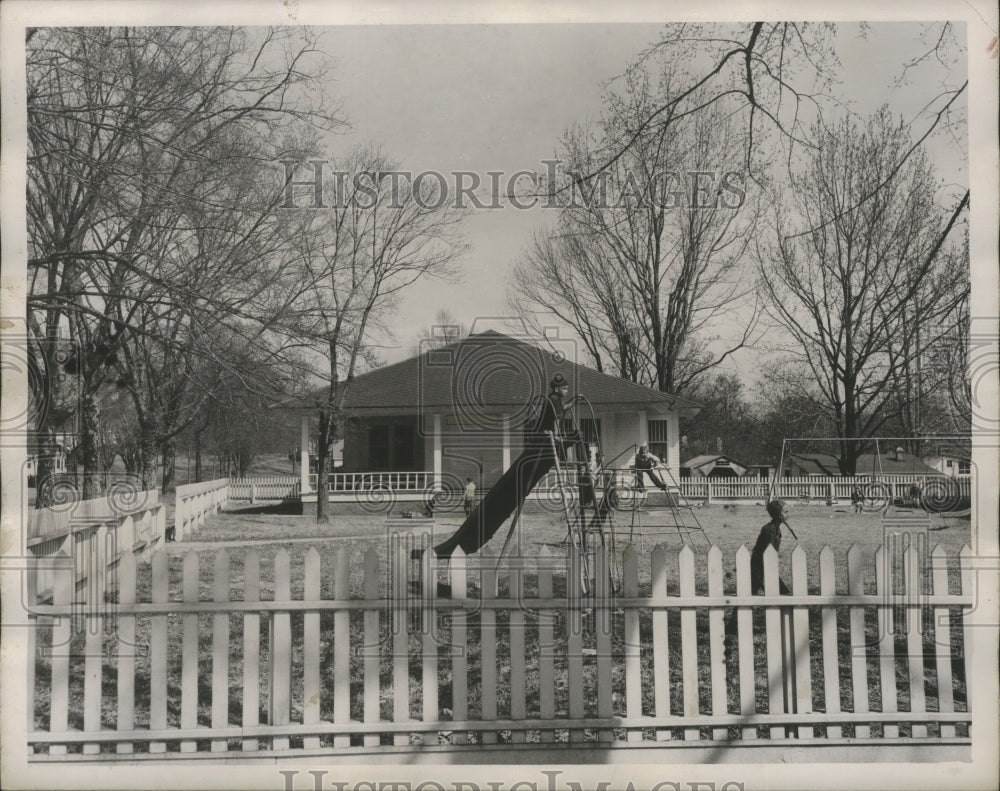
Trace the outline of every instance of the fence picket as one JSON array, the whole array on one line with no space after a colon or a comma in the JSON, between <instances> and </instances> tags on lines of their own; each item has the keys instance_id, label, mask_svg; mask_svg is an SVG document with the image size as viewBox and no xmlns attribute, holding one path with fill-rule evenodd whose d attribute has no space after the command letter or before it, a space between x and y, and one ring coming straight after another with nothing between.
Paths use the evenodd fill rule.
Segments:
<instances>
[{"instance_id":1,"label":"fence picket","mask_svg":"<svg viewBox=\"0 0 1000 791\"><path fill-rule=\"evenodd\" d=\"M513 570L510 579L509 596L512 600L509 617L511 671L510 676L511 699L510 704L510 715L512 720L522 720L527 717L526 694L525 615L524 610L516 604L524 599L524 571L519 568ZM513 730L511 736L511 743L522 744L526 742L526 730Z\"/></svg>"},{"instance_id":2,"label":"fence picket","mask_svg":"<svg viewBox=\"0 0 1000 791\"><path fill-rule=\"evenodd\" d=\"M181 726L182 729L191 730L197 727L198 700L198 637L199 617L196 612L183 615L182 634ZM199 553L190 549L183 557L183 602L194 603L199 600ZM184 753L195 752L197 747L195 740L183 740L180 744L180 751Z\"/></svg>"},{"instance_id":3,"label":"fence picket","mask_svg":"<svg viewBox=\"0 0 1000 791\"><path fill-rule=\"evenodd\" d=\"M699 684L696 645L695 640L682 638L681 658L683 701L683 713L685 717L696 716L700 713L699 706ZM681 597L693 597L695 593L695 579L694 554L689 545L685 545L678 554L679 574L679 589ZM681 634L686 635L696 635L696 612L694 608L684 608L681 613ZM699 728L685 728L684 733L684 740L696 740L700 738Z\"/></svg>"},{"instance_id":4,"label":"fence picket","mask_svg":"<svg viewBox=\"0 0 1000 791\"><path fill-rule=\"evenodd\" d=\"M405 542L394 541L391 548L392 556L391 567L393 604L391 612L393 640L393 722L398 723L409 721L409 659L408 636L409 613L408 606L409 594L407 573L408 549ZM404 732L397 732L392 736L395 746L406 746L409 742L409 735Z\"/></svg>"},{"instance_id":5,"label":"fence picket","mask_svg":"<svg viewBox=\"0 0 1000 791\"><path fill-rule=\"evenodd\" d=\"M269 638L270 696L269 706L270 710L269 725L288 725L291 720L291 640L290 614L286 611L275 610L271 616L271 626ZM287 602L291 600L290 585L290 558L287 550L283 548L275 552L274 565L274 602ZM287 736L277 736L272 739L272 750L288 750L290 742Z\"/></svg>"},{"instance_id":6,"label":"fence picket","mask_svg":"<svg viewBox=\"0 0 1000 791\"><path fill-rule=\"evenodd\" d=\"M727 713L728 708L727 693L727 679L725 658L724 613L722 608L715 607L709 610L709 654L712 703L712 713L717 715ZM707 561L708 583L708 596L723 596L723 561L721 548L714 545L709 550ZM728 739L728 728L713 728L712 738L716 740Z\"/></svg>"},{"instance_id":7,"label":"fence picket","mask_svg":"<svg viewBox=\"0 0 1000 791\"><path fill-rule=\"evenodd\" d=\"M428 549L423 552L421 561L422 571L421 575L422 589L421 593L422 665L421 671L422 687L422 718L424 722L436 722L439 714L438 664L437 647L438 639L436 598L437 586L437 555L433 550ZM424 732L422 742L426 745L434 745L438 743L438 736L436 732Z\"/></svg>"},{"instance_id":8,"label":"fence picket","mask_svg":"<svg viewBox=\"0 0 1000 791\"><path fill-rule=\"evenodd\" d=\"M154 615L151 619L150 704L150 729L160 730L167 728L167 662L169 646L168 641L168 615ZM152 584L151 599L153 603L164 603L168 601L169 591L168 566L166 552L161 549L155 553L152 559ZM155 741L150 743L150 753L165 753L167 748L166 742Z\"/></svg>"},{"instance_id":9,"label":"fence picket","mask_svg":"<svg viewBox=\"0 0 1000 791\"><path fill-rule=\"evenodd\" d=\"M128 613L128 607L136 602L136 584L137 566L135 556L126 546L118 566L118 576L119 580L118 599L119 607L123 612L118 617L117 662L117 705L116 730L127 731L134 729L135 717L135 661L137 648L136 641L136 620L134 615ZM127 754L134 752L134 748L132 742L121 742L116 745L116 753Z\"/></svg>"},{"instance_id":10,"label":"fence picket","mask_svg":"<svg viewBox=\"0 0 1000 791\"><path fill-rule=\"evenodd\" d=\"M799 713L812 713L811 650L809 623L809 611L807 607L799 606L793 608L792 619L794 662L794 685L795 703L794 712ZM799 544L792 551L792 591L794 595L808 595L808 574L806 553ZM813 726L801 724L798 728L798 739L808 739L813 737Z\"/></svg>"},{"instance_id":11,"label":"fence picket","mask_svg":"<svg viewBox=\"0 0 1000 791\"><path fill-rule=\"evenodd\" d=\"M897 600L893 585L892 565L895 559L893 553L880 546L875 552L876 587L883 605L877 609L880 684L881 694L881 712L886 713L897 713L898 707L895 666L896 659L895 644L895 622L892 606ZM896 738L899 734L898 725L886 724L883 726L885 738Z\"/></svg>"},{"instance_id":12,"label":"fence picket","mask_svg":"<svg viewBox=\"0 0 1000 791\"><path fill-rule=\"evenodd\" d=\"M786 658L786 639L783 608L768 607L765 614L768 693L768 713L775 714L786 712L785 664ZM764 550L763 561L765 596L777 596L780 592L779 587L778 556L773 546L769 546ZM783 739L786 734L784 726L771 726L769 736L773 739Z\"/></svg>"},{"instance_id":13,"label":"fence picket","mask_svg":"<svg viewBox=\"0 0 1000 791\"><path fill-rule=\"evenodd\" d=\"M83 727L85 732L95 732L101 730L101 710L103 663L103 645L106 571L108 560L106 553L108 534L107 525L102 525L96 532L91 534L87 542L88 567L87 576L88 597L83 624L85 631L84 690L84 720ZM82 750L83 754L100 754L100 743L84 743Z\"/></svg>"},{"instance_id":14,"label":"fence picket","mask_svg":"<svg viewBox=\"0 0 1000 791\"><path fill-rule=\"evenodd\" d=\"M480 620L481 624L481 719L487 721L497 720L497 644L496 611L491 608L484 608L481 612ZM497 579L492 554L487 550L482 551L482 596L491 598L497 596ZM497 733L493 731L483 731L482 744L495 744L497 740Z\"/></svg>"},{"instance_id":15,"label":"fence picket","mask_svg":"<svg viewBox=\"0 0 1000 791\"><path fill-rule=\"evenodd\" d=\"M821 611L822 646L824 685L824 705L827 714L841 712L837 624L837 609L831 606L824 606ZM820 577L820 592L822 596L833 596L836 592L836 571L834 551L827 545L822 548L819 559ZM827 728L827 738L838 739L842 736L842 726L830 724Z\"/></svg>"},{"instance_id":16,"label":"fence picket","mask_svg":"<svg viewBox=\"0 0 1000 791\"><path fill-rule=\"evenodd\" d=\"M452 636L451 656L452 660L452 690L453 716L455 720L463 721L468 719L468 657L467 612L461 608L453 611L451 616ZM468 595L467 572L467 558L461 547L457 547L450 558L450 581L452 598L460 602L466 601ZM452 744L468 744L468 735L463 732L455 732L452 737Z\"/></svg>"},{"instance_id":17,"label":"fence picket","mask_svg":"<svg viewBox=\"0 0 1000 791\"><path fill-rule=\"evenodd\" d=\"M907 631L907 661L909 677L910 712L926 712L926 698L924 682L923 639L921 608L923 570L918 549L911 543L906 550L904 556L904 575L907 603L906 623ZM912 727L912 736L916 738L927 738L927 725L914 723Z\"/></svg>"},{"instance_id":18,"label":"fence picket","mask_svg":"<svg viewBox=\"0 0 1000 791\"><path fill-rule=\"evenodd\" d=\"M245 729L259 725L260 674L260 612L246 611L243 617L243 655L242 724ZM247 552L244 558L244 602L258 602L260 598L260 556L257 550L252 549ZM243 751L257 751L259 742L257 738L244 738L242 744Z\"/></svg>"},{"instance_id":19,"label":"fence picket","mask_svg":"<svg viewBox=\"0 0 1000 791\"><path fill-rule=\"evenodd\" d=\"M601 719L609 719L613 716L612 697L614 681L612 674L612 600L610 588L610 559L607 547L598 547L595 552L596 583L595 588L596 598L594 612L596 635L596 660L597 716ZM608 742L613 739L612 730L604 728L599 731L598 737L601 742Z\"/></svg>"},{"instance_id":20,"label":"fence picket","mask_svg":"<svg viewBox=\"0 0 1000 791\"><path fill-rule=\"evenodd\" d=\"M972 607L962 612L963 649L966 690L966 711L971 714L972 710L971 702L973 698L971 691L971 687L973 680L973 655L974 631ZM973 552L967 543L961 549L959 555L961 587L961 593L967 596L974 596L976 592L974 580L974 571L972 566Z\"/></svg>"},{"instance_id":21,"label":"fence picket","mask_svg":"<svg viewBox=\"0 0 1000 791\"><path fill-rule=\"evenodd\" d=\"M624 616L624 668L626 716L630 718L638 718L642 716L641 642L639 612L633 608L626 608ZM638 597L638 556L631 544L625 548L622 571L623 581L622 587L624 598ZM642 742L642 731L630 728L625 736L628 742Z\"/></svg>"},{"instance_id":22,"label":"fence picket","mask_svg":"<svg viewBox=\"0 0 1000 791\"><path fill-rule=\"evenodd\" d=\"M337 609L334 616L333 655L334 702L333 709L334 723L350 723L350 657L351 653L350 630L350 612L345 609ZM334 598L339 601L348 601L350 597L350 566L348 548L342 547L337 550L335 557L334 586ZM350 735L335 735L334 740L334 747L350 747Z\"/></svg>"},{"instance_id":23,"label":"fence picket","mask_svg":"<svg viewBox=\"0 0 1000 791\"><path fill-rule=\"evenodd\" d=\"M539 666L539 717L547 720L555 717L555 676L554 663L555 655L554 632L555 612L551 610L540 610L538 614ZM543 545L538 554L538 595L544 606L544 600L553 598L553 556L548 547ZM543 729L540 738L542 743L551 743L554 739L554 734L551 730Z\"/></svg>"},{"instance_id":24,"label":"fence picket","mask_svg":"<svg viewBox=\"0 0 1000 791\"><path fill-rule=\"evenodd\" d=\"M865 713L869 712L867 641L864 606L852 604L849 608L850 630L850 643L852 674L852 689L853 709L855 713ZM864 595L864 563L861 547L853 543L847 552L848 578L848 591L850 595ZM856 724L855 729L856 738L870 738L871 730L868 725Z\"/></svg>"},{"instance_id":25,"label":"fence picket","mask_svg":"<svg viewBox=\"0 0 1000 791\"><path fill-rule=\"evenodd\" d=\"M379 610L366 608L364 612L364 685L363 718L365 723L374 724L381 722L380 681L381 642L379 615ZM364 561L363 595L366 600L378 599L380 592L380 559L374 547L369 547L365 554ZM369 733L364 736L364 747L376 747L381 743L378 733Z\"/></svg>"},{"instance_id":26,"label":"fence picket","mask_svg":"<svg viewBox=\"0 0 1000 791\"><path fill-rule=\"evenodd\" d=\"M652 615L653 641L654 716L665 717L670 715L669 650L668 615L666 610L656 606L667 602L667 553L664 545L657 545L651 554L651 596L654 606ZM655 732L657 741L669 741L671 737L671 730L659 729Z\"/></svg>"},{"instance_id":27,"label":"fence picket","mask_svg":"<svg viewBox=\"0 0 1000 791\"><path fill-rule=\"evenodd\" d=\"M213 625L212 676L212 708L211 721L213 729L227 727L229 723L229 660L230 618L229 613L223 611L215 614L212 619ZM230 558L228 552L223 549L216 552L214 560L213 575L213 601L220 603L230 602ZM223 752L227 750L227 742L224 738L211 741L211 752Z\"/></svg>"},{"instance_id":28,"label":"fence picket","mask_svg":"<svg viewBox=\"0 0 1000 791\"><path fill-rule=\"evenodd\" d=\"M938 710L943 713L954 713L953 679L951 661L951 615L948 607L940 606L933 609L936 677L938 693ZM948 576L948 556L942 546L937 545L932 553L932 592L936 595L945 595L949 593ZM942 723L940 727L940 736L944 738L954 738L956 731L954 724Z\"/></svg>"},{"instance_id":29,"label":"fence picket","mask_svg":"<svg viewBox=\"0 0 1000 791\"><path fill-rule=\"evenodd\" d=\"M567 603L566 627L567 631L567 679L568 713L571 720L582 719L585 711L584 700L582 591L579 583L582 570L582 559L578 550L572 546L567 549L569 554L568 571L566 579ZM570 729L569 737L571 742L581 742L586 738L583 728Z\"/></svg>"},{"instance_id":30,"label":"fence picket","mask_svg":"<svg viewBox=\"0 0 1000 791\"><path fill-rule=\"evenodd\" d=\"M49 727L50 732L64 732L68 730L70 658L73 624L73 617L66 615L56 618L52 626L51 653L51 685ZM59 605L69 605L74 601L75 587L75 571L71 561L68 566L56 571L53 580L53 603ZM68 749L62 744L50 744L48 751L49 756L59 756L66 755Z\"/></svg>"},{"instance_id":31,"label":"fence picket","mask_svg":"<svg viewBox=\"0 0 1000 791\"><path fill-rule=\"evenodd\" d=\"M748 607L741 607L736 610L738 635L737 655L740 689L740 715L749 716L756 714L756 687L753 618L753 613ZM750 553L745 545L741 545L736 552L736 579L737 597L741 599L748 598L752 593L751 586ZM742 739L757 739L757 727L747 726L742 729Z\"/></svg>"},{"instance_id":32,"label":"fence picket","mask_svg":"<svg viewBox=\"0 0 1000 791\"><path fill-rule=\"evenodd\" d=\"M320 615L318 611L306 611L303 616L303 724L308 725L317 725L320 721L322 691L320 681L320 644L321 630ZM319 553L315 547L310 547L304 558L303 600L308 601L319 601L321 597L321 566ZM321 739L317 736L306 736L303 740L303 748L308 749L319 749Z\"/></svg>"}]
</instances>

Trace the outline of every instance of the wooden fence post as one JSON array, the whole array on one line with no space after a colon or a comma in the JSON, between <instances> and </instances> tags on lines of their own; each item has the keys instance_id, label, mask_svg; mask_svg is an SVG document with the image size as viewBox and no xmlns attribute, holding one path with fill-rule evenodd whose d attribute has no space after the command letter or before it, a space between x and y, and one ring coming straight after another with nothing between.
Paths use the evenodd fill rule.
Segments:
<instances>
[{"instance_id":1,"label":"wooden fence post","mask_svg":"<svg viewBox=\"0 0 1000 791\"><path fill-rule=\"evenodd\" d=\"M658 545L653 551L651 557L651 596L654 606L652 614L653 652L654 714L658 717L670 716L669 648L668 612L660 606L667 602L667 554L664 545ZM667 729L657 729L656 734L657 741L670 741L672 732Z\"/></svg>"},{"instance_id":2,"label":"wooden fence post","mask_svg":"<svg viewBox=\"0 0 1000 791\"><path fill-rule=\"evenodd\" d=\"M350 657L351 653L350 636L350 612L345 609L337 609L334 613L333 675L334 687L333 714L335 723L350 723ZM349 555L346 547L340 547L337 551L335 557L334 586L334 598L339 601L350 601ZM334 747L350 747L350 735L334 735Z\"/></svg>"},{"instance_id":3,"label":"wooden fence post","mask_svg":"<svg viewBox=\"0 0 1000 791\"><path fill-rule=\"evenodd\" d=\"M167 661L169 649L168 636L168 615L160 614L151 617L150 692L150 730L161 730L167 728ZM152 557L152 603L166 603L169 598L167 556L165 550L161 549ZM149 744L149 753L166 753L166 742L154 741Z\"/></svg>"},{"instance_id":4,"label":"wooden fence post","mask_svg":"<svg viewBox=\"0 0 1000 791\"><path fill-rule=\"evenodd\" d=\"M787 639L784 608L770 606L766 610L765 615L767 648L766 659L768 686L768 712L772 714L787 712L788 692L786 685ZM771 545L764 550L763 560L765 595L769 597L780 595L779 587L778 554ZM770 730L770 739L784 739L786 735L785 726L771 725Z\"/></svg>"},{"instance_id":5,"label":"wooden fence post","mask_svg":"<svg viewBox=\"0 0 1000 791\"><path fill-rule=\"evenodd\" d=\"M182 666L181 689L181 728L185 730L197 729L199 676L199 614L195 612L184 614L182 622ZM183 557L182 575L183 599L184 603L197 603L199 599L199 553L190 549ZM195 752L197 744L192 738L180 741L180 751L184 753Z\"/></svg>"},{"instance_id":6,"label":"wooden fence post","mask_svg":"<svg viewBox=\"0 0 1000 791\"><path fill-rule=\"evenodd\" d=\"M212 706L212 728L226 728L229 723L229 662L230 620L228 612L219 612L213 616ZM230 559L227 551L223 549L216 553L214 564L213 601L221 603L230 601ZM210 749L214 752L224 752L227 748L227 741L223 739L212 740Z\"/></svg>"},{"instance_id":7,"label":"wooden fence post","mask_svg":"<svg viewBox=\"0 0 1000 791\"><path fill-rule=\"evenodd\" d=\"M727 680L725 656L724 611L722 607L714 607L709 610L709 652L712 714L717 716L727 714ZM714 544L709 550L707 561L708 581L708 595L714 597L723 597L723 580L724 576L722 550ZM728 728L713 728L712 735L713 740L724 740L728 738Z\"/></svg>"},{"instance_id":8,"label":"wooden fence post","mask_svg":"<svg viewBox=\"0 0 1000 791\"><path fill-rule=\"evenodd\" d=\"M406 555L408 548L398 534L393 534L390 541L392 590L390 620L390 627L392 632L393 698L393 723L400 723L409 720L409 702L408 631L409 613L408 602L409 596L407 574L408 559ZM409 735L404 732L394 732L393 741L396 746L406 746L409 742Z\"/></svg>"},{"instance_id":9,"label":"wooden fence post","mask_svg":"<svg viewBox=\"0 0 1000 791\"><path fill-rule=\"evenodd\" d=\"M261 616L259 611L246 611L243 616L243 669L242 724L244 728L256 727L259 723L260 673L260 620ZM257 602L260 598L260 555L256 549L250 549L244 557L244 602ZM256 751L258 747L258 738L244 738L242 744L243 751Z\"/></svg>"},{"instance_id":10,"label":"wooden fence post","mask_svg":"<svg viewBox=\"0 0 1000 791\"><path fill-rule=\"evenodd\" d=\"M554 666L556 650L554 642L554 624L557 614L552 610L541 610L538 615L539 667L539 715L544 720L549 720L555 717L555 670ZM551 599L553 594L553 554L544 543L538 553L538 595L541 600ZM551 743L554 739L553 730L546 729L541 732L541 743ZM463 640L465 635L464 612L463 614ZM463 685L465 681L464 666L463 668ZM454 692L457 696L457 685ZM456 708L456 719L459 710Z\"/></svg>"},{"instance_id":11,"label":"wooden fence post","mask_svg":"<svg viewBox=\"0 0 1000 791\"><path fill-rule=\"evenodd\" d=\"M809 609L804 606L797 606L792 609L791 615L792 637L791 641L792 661L788 670L794 679L792 684L794 712L799 714L812 712L812 690L810 652ZM806 552L799 544L792 552L792 593L797 596L808 596L808 573ZM797 732L800 739L808 739L813 737L813 726L798 726Z\"/></svg>"},{"instance_id":12,"label":"wooden fence post","mask_svg":"<svg viewBox=\"0 0 1000 791\"><path fill-rule=\"evenodd\" d=\"M367 607L364 612L364 703L363 718L365 723L376 724L381 721L380 679L381 639L379 628L380 614L379 610ZM378 554L374 547L369 547L364 557L364 571L363 594L366 600L378 599L380 591L381 568ZM378 747L380 740L378 734L365 734L364 747Z\"/></svg>"},{"instance_id":13,"label":"wooden fence post","mask_svg":"<svg viewBox=\"0 0 1000 791\"><path fill-rule=\"evenodd\" d=\"M304 725L317 725L320 721L322 688L320 678L321 621L319 611L306 611L303 616L303 711L302 720ZM304 571L303 600L308 601L318 601L321 597L321 566L319 553L315 547L310 547L304 558ZM303 747L307 749L318 749L320 745L320 737L316 736L304 736Z\"/></svg>"},{"instance_id":14,"label":"wooden fence post","mask_svg":"<svg viewBox=\"0 0 1000 791\"><path fill-rule=\"evenodd\" d=\"M290 620L290 612L274 610L271 615L270 622L271 626L269 640L270 666L270 678L269 725L281 726L290 724L291 704L291 652L292 646ZM290 602L290 561L288 551L282 547L276 552L274 560L274 602ZM275 736L272 740L272 750L289 750L290 741L287 736Z\"/></svg>"}]
</instances>

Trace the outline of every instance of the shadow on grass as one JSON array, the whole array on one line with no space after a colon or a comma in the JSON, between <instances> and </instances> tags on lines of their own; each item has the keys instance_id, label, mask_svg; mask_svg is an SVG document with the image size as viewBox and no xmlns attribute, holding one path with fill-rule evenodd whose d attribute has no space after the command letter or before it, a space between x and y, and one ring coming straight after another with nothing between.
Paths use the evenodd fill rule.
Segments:
<instances>
[{"instance_id":1,"label":"shadow on grass","mask_svg":"<svg viewBox=\"0 0 1000 791\"><path fill-rule=\"evenodd\" d=\"M278 503L264 505L248 504L231 504L227 507L226 513L246 515L303 515L302 503L298 500L285 500Z\"/></svg>"}]
</instances>

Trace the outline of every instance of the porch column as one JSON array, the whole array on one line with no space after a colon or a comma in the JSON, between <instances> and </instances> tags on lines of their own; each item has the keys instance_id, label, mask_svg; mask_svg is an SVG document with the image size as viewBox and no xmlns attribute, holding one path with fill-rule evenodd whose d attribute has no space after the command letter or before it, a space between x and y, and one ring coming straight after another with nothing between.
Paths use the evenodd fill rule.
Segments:
<instances>
[{"instance_id":1,"label":"porch column","mask_svg":"<svg viewBox=\"0 0 1000 791\"><path fill-rule=\"evenodd\" d=\"M680 474L680 443L679 416L677 412L672 411L667 418L668 420L668 453L665 462L670 469L676 472L678 478Z\"/></svg>"},{"instance_id":2,"label":"porch column","mask_svg":"<svg viewBox=\"0 0 1000 791\"><path fill-rule=\"evenodd\" d=\"M502 418L502 440L503 444L502 453L502 472L506 472L510 468L511 464L510 424L510 413L503 413Z\"/></svg>"},{"instance_id":3,"label":"porch column","mask_svg":"<svg viewBox=\"0 0 1000 791\"><path fill-rule=\"evenodd\" d=\"M647 412L645 411L638 412L639 426L639 437L638 444L648 443L648 431Z\"/></svg>"},{"instance_id":4,"label":"porch column","mask_svg":"<svg viewBox=\"0 0 1000 791\"><path fill-rule=\"evenodd\" d=\"M433 486L440 487L442 483L442 439L441 414L437 413L433 415Z\"/></svg>"},{"instance_id":5,"label":"porch column","mask_svg":"<svg viewBox=\"0 0 1000 791\"><path fill-rule=\"evenodd\" d=\"M310 416L307 412L301 419L300 444L300 493L306 493L310 491L309 480L309 436Z\"/></svg>"}]
</instances>

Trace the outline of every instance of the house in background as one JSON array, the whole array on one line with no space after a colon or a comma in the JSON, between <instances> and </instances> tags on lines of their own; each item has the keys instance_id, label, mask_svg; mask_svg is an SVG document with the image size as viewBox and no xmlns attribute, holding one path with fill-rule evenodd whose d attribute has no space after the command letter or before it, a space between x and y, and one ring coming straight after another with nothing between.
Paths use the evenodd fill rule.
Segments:
<instances>
[{"instance_id":1,"label":"house in background","mask_svg":"<svg viewBox=\"0 0 1000 791\"><path fill-rule=\"evenodd\" d=\"M64 474L67 470L67 453L68 439L64 436L57 437L55 446L44 447L37 437L33 432L29 437L27 451L27 457L25 465L25 474L28 486L34 488L37 484L36 479L38 462L42 454L46 453L52 460L52 473L57 474Z\"/></svg>"},{"instance_id":2,"label":"house in background","mask_svg":"<svg viewBox=\"0 0 1000 791\"><path fill-rule=\"evenodd\" d=\"M681 463L680 472L681 477L698 480L708 478L769 479L773 473L774 469L773 465L765 464L745 464L725 454L702 454Z\"/></svg>"},{"instance_id":3,"label":"house in background","mask_svg":"<svg viewBox=\"0 0 1000 791\"><path fill-rule=\"evenodd\" d=\"M969 456L963 456L955 454L943 453L937 453L925 457L924 460L927 465L933 468L941 474L951 477L971 477L971 460Z\"/></svg>"},{"instance_id":4,"label":"house in background","mask_svg":"<svg viewBox=\"0 0 1000 791\"><path fill-rule=\"evenodd\" d=\"M724 454L703 454L682 462L680 469L680 477L685 478L703 479L708 478L724 478L743 477L749 473L749 467Z\"/></svg>"},{"instance_id":5,"label":"house in background","mask_svg":"<svg viewBox=\"0 0 1000 791\"><path fill-rule=\"evenodd\" d=\"M331 476L331 501L352 500L359 490L375 485L393 490L397 501L422 500L432 487L458 492L471 477L481 491L493 485L523 450L523 433L556 373L562 373L570 385L570 397L581 395L589 401L576 404L580 427L586 441L600 445L607 467L623 468L632 463L636 445L643 442L677 475L680 467L678 417L696 415L699 406L689 400L603 374L573 360L573 346L557 340L545 349L523 339L489 330L359 376L344 385L344 452L342 469ZM308 448L314 409L312 398L281 403L280 408L297 410L301 415L301 448ZM306 514L315 506L315 480L303 475L302 501Z\"/></svg>"},{"instance_id":6,"label":"house in background","mask_svg":"<svg viewBox=\"0 0 1000 791\"><path fill-rule=\"evenodd\" d=\"M898 448L888 448L880 453L868 453L859 455L856 465L855 474L859 476L908 475L932 476L941 474L935 469L927 465L923 460ZM827 476L840 476L839 458L832 453L815 452L789 454L785 455L782 468L784 477Z\"/></svg>"}]
</instances>

